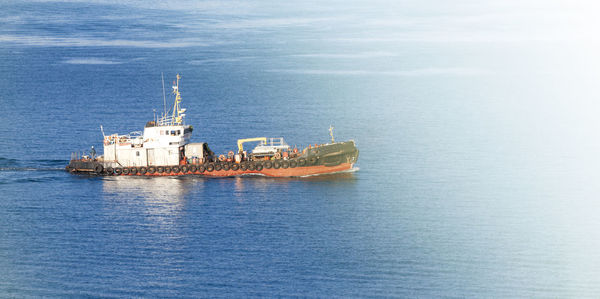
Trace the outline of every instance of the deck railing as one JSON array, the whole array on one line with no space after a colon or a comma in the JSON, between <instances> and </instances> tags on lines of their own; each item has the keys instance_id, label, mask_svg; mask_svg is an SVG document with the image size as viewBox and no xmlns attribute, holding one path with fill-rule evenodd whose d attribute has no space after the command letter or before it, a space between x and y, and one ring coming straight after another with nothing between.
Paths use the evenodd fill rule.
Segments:
<instances>
[{"instance_id":1,"label":"deck railing","mask_svg":"<svg viewBox=\"0 0 600 299\"><path fill-rule=\"evenodd\" d=\"M287 146L287 144L285 142L283 137L278 137L280 138L268 138L266 144L263 142L260 143L259 146Z\"/></svg>"}]
</instances>

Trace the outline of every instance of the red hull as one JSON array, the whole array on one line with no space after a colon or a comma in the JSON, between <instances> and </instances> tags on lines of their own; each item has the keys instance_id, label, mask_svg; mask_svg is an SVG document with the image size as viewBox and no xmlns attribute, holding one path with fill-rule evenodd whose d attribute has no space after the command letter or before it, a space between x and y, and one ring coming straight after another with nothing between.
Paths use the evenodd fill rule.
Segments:
<instances>
[{"instance_id":1,"label":"red hull","mask_svg":"<svg viewBox=\"0 0 600 299\"><path fill-rule=\"evenodd\" d=\"M330 167L321 165L291 168L283 169L284 168L274 169L262 169L261 171L239 170L236 171L232 170L214 170L211 172L206 171L202 173L197 171L193 173L189 171L186 173L181 172L177 173L156 173L152 174L148 173L144 174L122 174L119 176L169 176L194 175L199 175L217 177L227 177L248 174L260 174L272 177L296 177L323 174L334 173L352 169L352 164L348 163L343 163L336 166L332 166Z\"/></svg>"}]
</instances>

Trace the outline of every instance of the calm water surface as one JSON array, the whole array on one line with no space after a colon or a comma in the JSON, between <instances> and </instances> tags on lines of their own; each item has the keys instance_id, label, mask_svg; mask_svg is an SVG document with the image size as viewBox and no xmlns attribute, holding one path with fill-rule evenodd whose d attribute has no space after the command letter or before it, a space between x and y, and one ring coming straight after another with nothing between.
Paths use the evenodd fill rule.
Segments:
<instances>
[{"instance_id":1,"label":"calm water surface","mask_svg":"<svg viewBox=\"0 0 600 299\"><path fill-rule=\"evenodd\" d=\"M6 2L0 4L0 297L169 297L291 297L596 297L600 296L600 235L598 105L599 51L593 3L528 2L509 4L499 1L476 3L343 2L286 4L275 1L226 3L182 1L176 3ZM180 72L183 106L187 108L187 123L195 126L193 142L206 142L218 153L234 149L237 138L283 135L292 146L328 142L328 125L334 125L337 140L354 139L361 152L355 172L328 176L288 179L255 177L212 179L191 176L174 178L129 178L73 176L63 171L71 151L101 148L101 124L107 133L137 131L162 108L161 71L169 83Z\"/></svg>"}]
</instances>

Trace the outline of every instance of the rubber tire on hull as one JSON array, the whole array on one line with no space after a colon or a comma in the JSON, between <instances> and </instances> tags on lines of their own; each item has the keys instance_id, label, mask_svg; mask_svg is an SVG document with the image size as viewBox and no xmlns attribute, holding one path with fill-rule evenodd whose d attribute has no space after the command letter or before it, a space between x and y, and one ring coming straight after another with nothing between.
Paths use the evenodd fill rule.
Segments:
<instances>
[{"instance_id":1,"label":"rubber tire on hull","mask_svg":"<svg viewBox=\"0 0 600 299\"><path fill-rule=\"evenodd\" d=\"M130 168L125 167L122 171L123 175L128 175L130 172Z\"/></svg>"},{"instance_id":2,"label":"rubber tire on hull","mask_svg":"<svg viewBox=\"0 0 600 299\"><path fill-rule=\"evenodd\" d=\"M114 169L114 173L117 175L121 175L122 173L122 168L118 167Z\"/></svg>"},{"instance_id":3,"label":"rubber tire on hull","mask_svg":"<svg viewBox=\"0 0 600 299\"><path fill-rule=\"evenodd\" d=\"M225 163L222 165L222 169L226 171L230 170L230 165L229 163Z\"/></svg>"},{"instance_id":4,"label":"rubber tire on hull","mask_svg":"<svg viewBox=\"0 0 600 299\"><path fill-rule=\"evenodd\" d=\"M206 169L204 165L200 165L198 168L198 172L200 173L204 173Z\"/></svg>"},{"instance_id":5,"label":"rubber tire on hull","mask_svg":"<svg viewBox=\"0 0 600 299\"><path fill-rule=\"evenodd\" d=\"M289 163L290 168L294 168L297 167L297 162L295 160L291 160Z\"/></svg>"},{"instance_id":6,"label":"rubber tire on hull","mask_svg":"<svg viewBox=\"0 0 600 299\"><path fill-rule=\"evenodd\" d=\"M102 165L99 164L94 167L94 172L97 174L103 173L102 172L104 169Z\"/></svg>"},{"instance_id":7,"label":"rubber tire on hull","mask_svg":"<svg viewBox=\"0 0 600 299\"><path fill-rule=\"evenodd\" d=\"M106 170L108 175L113 175L114 173L114 169L112 167L108 167Z\"/></svg>"},{"instance_id":8,"label":"rubber tire on hull","mask_svg":"<svg viewBox=\"0 0 600 299\"><path fill-rule=\"evenodd\" d=\"M166 174L170 174L172 170L171 167L167 166L165 168L164 166L164 171Z\"/></svg>"},{"instance_id":9,"label":"rubber tire on hull","mask_svg":"<svg viewBox=\"0 0 600 299\"><path fill-rule=\"evenodd\" d=\"M257 163L256 165L256 169L257 171L261 171L263 168L263 167L262 163Z\"/></svg>"},{"instance_id":10,"label":"rubber tire on hull","mask_svg":"<svg viewBox=\"0 0 600 299\"><path fill-rule=\"evenodd\" d=\"M287 169L290 165L289 162L284 160L281 164L281 166L283 169Z\"/></svg>"},{"instance_id":11,"label":"rubber tire on hull","mask_svg":"<svg viewBox=\"0 0 600 299\"><path fill-rule=\"evenodd\" d=\"M134 175L138 174L138 169L136 167L132 167L129 172L130 172L130 174Z\"/></svg>"},{"instance_id":12,"label":"rubber tire on hull","mask_svg":"<svg viewBox=\"0 0 600 299\"><path fill-rule=\"evenodd\" d=\"M250 162L247 167L249 169L247 170L254 171L256 169L255 164L256 163Z\"/></svg>"},{"instance_id":13,"label":"rubber tire on hull","mask_svg":"<svg viewBox=\"0 0 600 299\"><path fill-rule=\"evenodd\" d=\"M274 163L273 161L273 169L279 169L281 167L281 163L279 161L275 161Z\"/></svg>"},{"instance_id":14,"label":"rubber tire on hull","mask_svg":"<svg viewBox=\"0 0 600 299\"><path fill-rule=\"evenodd\" d=\"M310 157L308 161L309 165L313 165L316 164L317 160L317 158L315 157Z\"/></svg>"},{"instance_id":15,"label":"rubber tire on hull","mask_svg":"<svg viewBox=\"0 0 600 299\"><path fill-rule=\"evenodd\" d=\"M274 164L270 161L268 161L264 163L264 168L269 169L271 169L273 165Z\"/></svg>"},{"instance_id":16,"label":"rubber tire on hull","mask_svg":"<svg viewBox=\"0 0 600 299\"><path fill-rule=\"evenodd\" d=\"M178 173L180 172L180 168L177 166L173 166L172 168L172 172L174 173Z\"/></svg>"},{"instance_id":17,"label":"rubber tire on hull","mask_svg":"<svg viewBox=\"0 0 600 299\"><path fill-rule=\"evenodd\" d=\"M218 171L222 170L222 165L220 163L216 163L214 167L215 172L216 171Z\"/></svg>"},{"instance_id":18,"label":"rubber tire on hull","mask_svg":"<svg viewBox=\"0 0 600 299\"><path fill-rule=\"evenodd\" d=\"M212 172L215 168L213 164L208 164L206 168L206 169L208 172Z\"/></svg>"},{"instance_id":19,"label":"rubber tire on hull","mask_svg":"<svg viewBox=\"0 0 600 299\"><path fill-rule=\"evenodd\" d=\"M139 174L141 175L145 175L147 171L147 168L145 167L141 167L139 170Z\"/></svg>"},{"instance_id":20,"label":"rubber tire on hull","mask_svg":"<svg viewBox=\"0 0 600 299\"><path fill-rule=\"evenodd\" d=\"M154 174L156 172L156 168L154 167L149 167L148 169L148 173L150 174Z\"/></svg>"},{"instance_id":21,"label":"rubber tire on hull","mask_svg":"<svg viewBox=\"0 0 600 299\"><path fill-rule=\"evenodd\" d=\"M188 167L184 165L184 166L181 167L181 172L185 174L186 173L188 172Z\"/></svg>"},{"instance_id":22,"label":"rubber tire on hull","mask_svg":"<svg viewBox=\"0 0 600 299\"><path fill-rule=\"evenodd\" d=\"M298 161L298 166L301 167L302 167L306 165L306 159L302 158L301 157Z\"/></svg>"},{"instance_id":23,"label":"rubber tire on hull","mask_svg":"<svg viewBox=\"0 0 600 299\"><path fill-rule=\"evenodd\" d=\"M195 165L191 165L189 168L190 172L194 173L197 172L197 167Z\"/></svg>"},{"instance_id":24,"label":"rubber tire on hull","mask_svg":"<svg viewBox=\"0 0 600 299\"><path fill-rule=\"evenodd\" d=\"M231 167L232 170L235 171L239 170L240 166L236 163L234 163Z\"/></svg>"},{"instance_id":25,"label":"rubber tire on hull","mask_svg":"<svg viewBox=\"0 0 600 299\"><path fill-rule=\"evenodd\" d=\"M240 168L242 171L246 171L248 168L248 164L245 162L244 162L240 164Z\"/></svg>"},{"instance_id":26,"label":"rubber tire on hull","mask_svg":"<svg viewBox=\"0 0 600 299\"><path fill-rule=\"evenodd\" d=\"M160 166L158 167L157 168L157 173L162 174L164 171L164 167Z\"/></svg>"}]
</instances>

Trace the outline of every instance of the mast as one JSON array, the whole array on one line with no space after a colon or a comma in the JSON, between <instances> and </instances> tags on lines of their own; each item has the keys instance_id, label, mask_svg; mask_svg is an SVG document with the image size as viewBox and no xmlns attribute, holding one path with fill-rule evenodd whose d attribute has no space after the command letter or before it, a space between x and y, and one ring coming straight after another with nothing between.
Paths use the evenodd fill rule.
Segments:
<instances>
[{"instance_id":1,"label":"mast","mask_svg":"<svg viewBox=\"0 0 600 299\"><path fill-rule=\"evenodd\" d=\"M336 142L334 140L333 131L334 127L331 125L330 124L329 133L330 131L331 140L332 144Z\"/></svg>"},{"instance_id":2,"label":"mast","mask_svg":"<svg viewBox=\"0 0 600 299\"><path fill-rule=\"evenodd\" d=\"M180 75L178 74L177 73L177 78L176 85L173 86L173 92L175 95L175 100L172 117L175 125L181 125L183 120L184 115L185 116L184 112L187 110L184 108L180 108L181 98L178 86L179 86Z\"/></svg>"}]
</instances>

